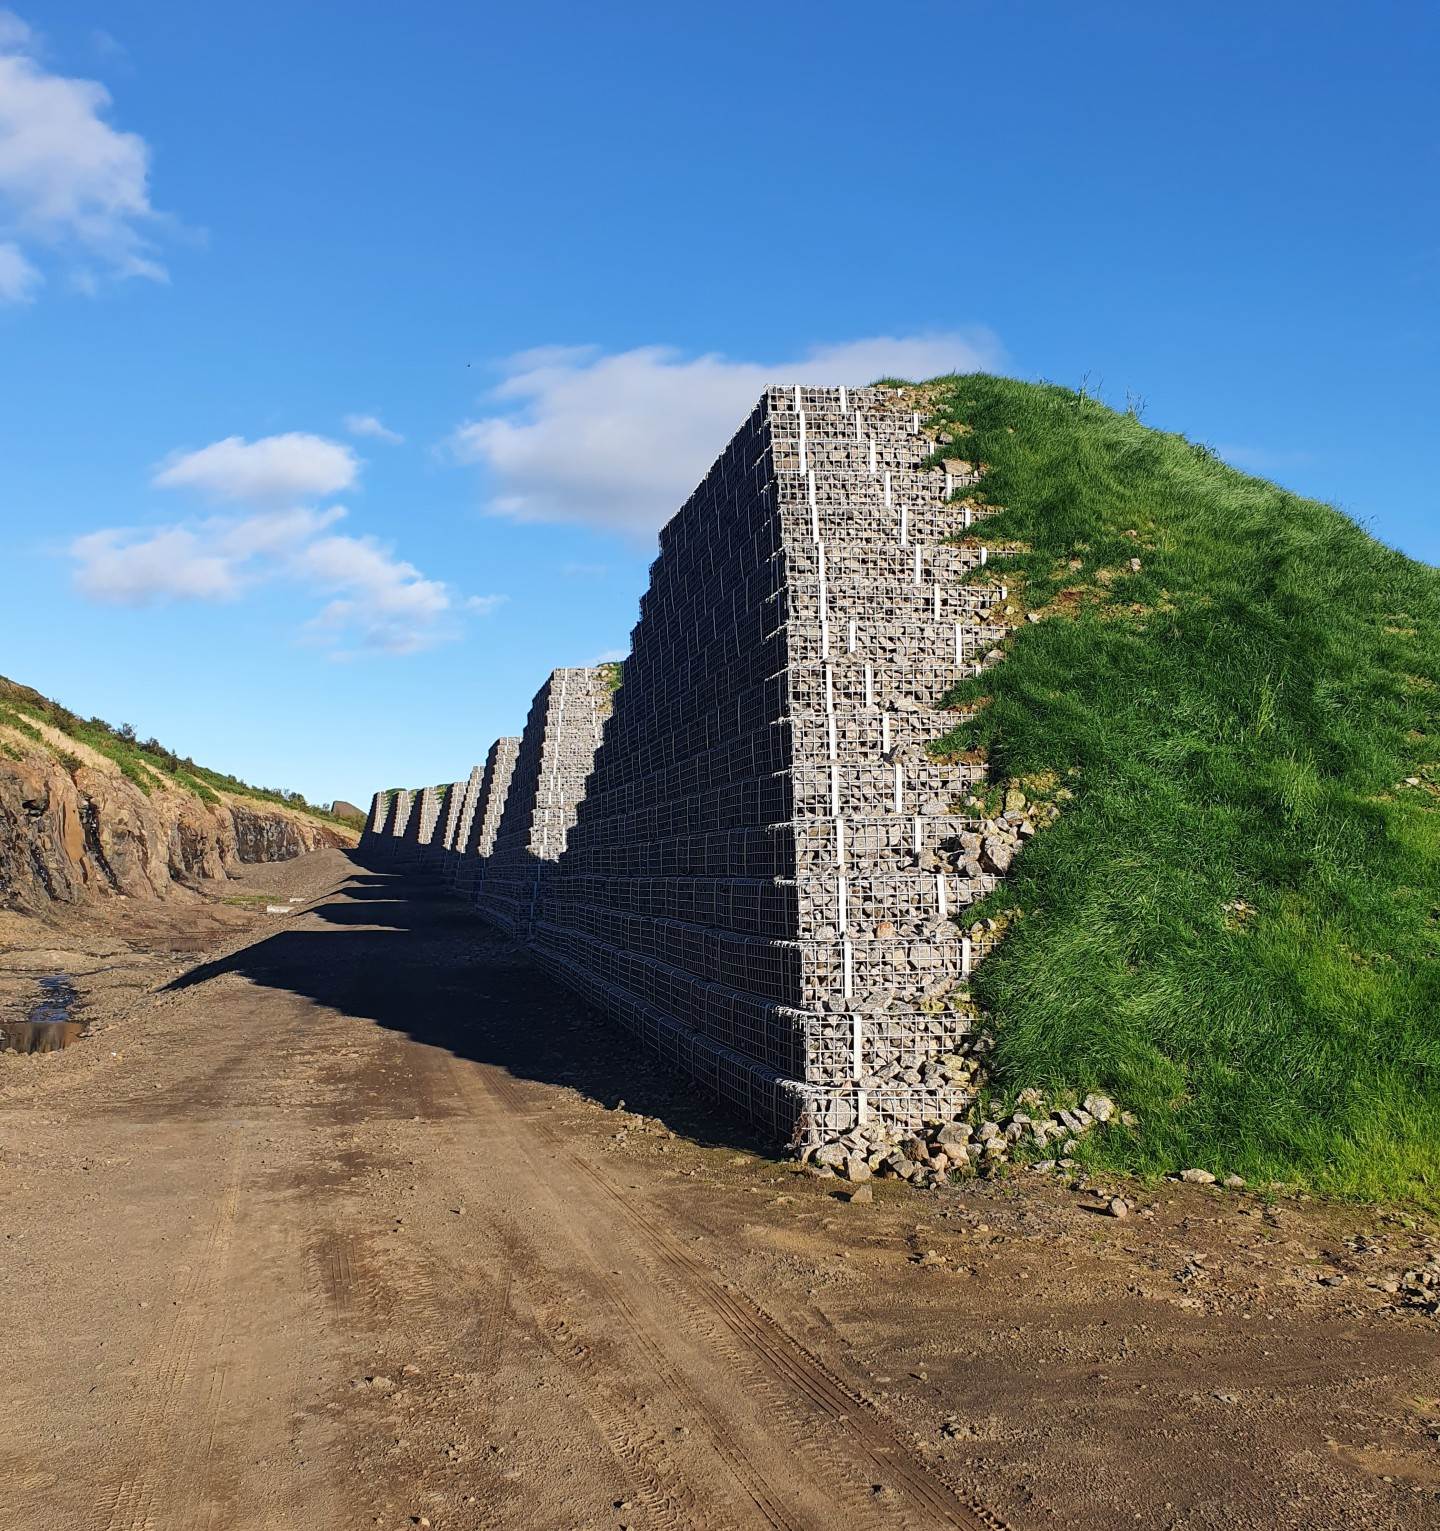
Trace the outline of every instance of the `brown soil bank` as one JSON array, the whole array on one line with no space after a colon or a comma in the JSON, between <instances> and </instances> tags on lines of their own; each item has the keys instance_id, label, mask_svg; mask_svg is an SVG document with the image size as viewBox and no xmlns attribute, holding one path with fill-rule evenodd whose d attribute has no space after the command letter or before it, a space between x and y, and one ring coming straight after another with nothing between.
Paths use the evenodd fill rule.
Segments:
<instances>
[{"instance_id":1,"label":"brown soil bank","mask_svg":"<svg viewBox=\"0 0 1440 1531\"><path fill-rule=\"evenodd\" d=\"M271 802L207 788L203 797L154 771L147 771L144 791L104 754L46 724L17 716L11 723L0 712L0 907L41 915L57 905L110 896L165 898L196 882L225 878L243 864L286 860L316 849L353 845L354 830Z\"/></svg>"}]
</instances>

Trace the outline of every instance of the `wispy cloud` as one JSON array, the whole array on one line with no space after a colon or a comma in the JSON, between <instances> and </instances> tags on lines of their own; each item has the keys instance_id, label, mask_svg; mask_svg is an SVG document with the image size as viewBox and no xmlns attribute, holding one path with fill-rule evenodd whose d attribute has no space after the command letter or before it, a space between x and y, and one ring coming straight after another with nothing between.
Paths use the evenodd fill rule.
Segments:
<instances>
[{"instance_id":1,"label":"wispy cloud","mask_svg":"<svg viewBox=\"0 0 1440 1531\"><path fill-rule=\"evenodd\" d=\"M404 436L387 427L376 415L351 413L345 416L343 423L346 432L355 437L376 439L389 444L403 444Z\"/></svg>"},{"instance_id":2,"label":"wispy cloud","mask_svg":"<svg viewBox=\"0 0 1440 1531\"><path fill-rule=\"evenodd\" d=\"M501 594L493 594L481 596L471 596L465 599L464 606L466 610L481 616L490 615L509 600L508 596Z\"/></svg>"},{"instance_id":3,"label":"wispy cloud","mask_svg":"<svg viewBox=\"0 0 1440 1531\"><path fill-rule=\"evenodd\" d=\"M425 578L413 564L398 560L374 539L335 535L324 537L297 550L291 559L290 572L335 595L308 625L309 633L342 657L358 642L360 647L396 654L418 653L446 637L445 620L454 608L454 595L443 582Z\"/></svg>"},{"instance_id":4,"label":"wispy cloud","mask_svg":"<svg viewBox=\"0 0 1440 1531\"><path fill-rule=\"evenodd\" d=\"M491 411L456 428L448 445L458 461L483 465L490 479L490 511L522 521L580 522L634 534L652 533L679 507L767 384L795 382L824 385L864 383L885 375L919 377L997 366L1003 352L987 330L970 330L903 337L876 337L814 347L797 357L768 361L737 360L714 354L692 357L659 345L610 354L588 347L554 347L520 353L503 364L503 379L490 395Z\"/></svg>"},{"instance_id":5,"label":"wispy cloud","mask_svg":"<svg viewBox=\"0 0 1440 1531\"><path fill-rule=\"evenodd\" d=\"M170 599L230 600L240 592L243 560L219 551L211 534L181 526L169 526L146 534L113 527L78 537L70 543L77 588L96 601L130 605L146 605Z\"/></svg>"},{"instance_id":6,"label":"wispy cloud","mask_svg":"<svg viewBox=\"0 0 1440 1531\"><path fill-rule=\"evenodd\" d=\"M44 278L41 264L54 264L80 289L94 291L101 278L141 277L164 282L168 275L157 254L153 236L163 221L150 202L148 146L139 135L113 127L105 118L112 103L109 92L99 82L62 76L43 65L38 36L16 13L0 9L0 251L0 301L21 302L33 297Z\"/></svg>"},{"instance_id":7,"label":"wispy cloud","mask_svg":"<svg viewBox=\"0 0 1440 1531\"><path fill-rule=\"evenodd\" d=\"M92 599L118 604L147 605L174 599L232 599L283 564L308 541L346 514L342 506L319 511L301 510L236 518L212 518L189 524L173 524L150 530L108 528L76 538L70 546L77 586Z\"/></svg>"},{"instance_id":8,"label":"wispy cloud","mask_svg":"<svg viewBox=\"0 0 1440 1531\"><path fill-rule=\"evenodd\" d=\"M14 242L2 242L0 246L0 303L20 303L29 301L34 297L43 281L41 273Z\"/></svg>"},{"instance_id":9,"label":"wispy cloud","mask_svg":"<svg viewBox=\"0 0 1440 1531\"><path fill-rule=\"evenodd\" d=\"M141 607L176 601L235 601L265 584L288 582L324 602L319 611L301 623L299 638L341 660L363 652L416 653L458 636L465 616L486 616L503 604L504 595L464 597L443 581L432 579L373 536L345 534L333 528L348 515L343 505L293 504L296 499L322 499L357 482L359 464L349 448L321 437L293 433L247 442L237 436L167 459L151 480L159 488L189 491L203 499L240 503L244 509L146 528L108 527L74 539L69 547L76 587L93 601Z\"/></svg>"}]
</instances>

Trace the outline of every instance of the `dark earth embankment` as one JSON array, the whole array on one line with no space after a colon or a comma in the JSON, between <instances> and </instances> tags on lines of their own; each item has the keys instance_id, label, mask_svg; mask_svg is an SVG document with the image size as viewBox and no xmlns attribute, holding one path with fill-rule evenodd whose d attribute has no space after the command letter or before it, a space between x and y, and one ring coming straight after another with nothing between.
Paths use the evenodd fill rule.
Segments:
<instances>
[{"instance_id":1,"label":"dark earth embankment","mask_svg":"<svg viewBox=\"0 0 1440 1531\"><path fill-rule=\"evenodd\" d=\"M222 881L241 865L285 860L318 848L354 845L357 829L338 818L289 804L171 755L157 744L146 746L94 719L87 722L30 689L0 678L0 909L47 916L56 906L119 896L131 899L167 898Z\"/></svg>"}]
</instances>

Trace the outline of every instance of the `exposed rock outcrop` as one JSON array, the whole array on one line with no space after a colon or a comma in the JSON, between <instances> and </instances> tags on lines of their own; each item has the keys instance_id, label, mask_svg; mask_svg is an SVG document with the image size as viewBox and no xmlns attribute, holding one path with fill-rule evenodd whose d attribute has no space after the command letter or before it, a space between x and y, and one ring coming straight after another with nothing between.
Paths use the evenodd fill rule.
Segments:
<instances>
[{"instance_id":1,"label":"exposed rock outcrop","mask_svg":"<svg viewBox=\"0 0 1440 1531\"><path fill-rule=\"evenodd\" d=\"M275 804L223 793L212 803L157 777L148 795L100 756L77 764L65 763L43 746L6 732L7 753L0 755L0 907L38 913L54 903L117 895L160 899L184 893L203 881L222 879L238 864L289 859L314 848L354 844L355 833Z\"/></svg>"}]
</instances>

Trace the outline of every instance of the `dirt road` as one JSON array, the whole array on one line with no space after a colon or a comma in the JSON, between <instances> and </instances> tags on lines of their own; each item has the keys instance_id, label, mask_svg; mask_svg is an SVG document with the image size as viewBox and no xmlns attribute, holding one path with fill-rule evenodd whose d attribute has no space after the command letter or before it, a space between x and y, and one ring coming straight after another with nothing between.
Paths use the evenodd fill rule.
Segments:
<instances>
[{"instance_id":1,"label":"dirt road","mask_svg":"<svg viewBox=\"0 0 1440 1531\"><path fill-rule=\"evenodd\" d=\"M3 1283L0 1287L0 1527L173 1531L201 1528L846 1528L1064 1525L1394 1527L1440 1524L1440 1371L1434 1322L1396 1313L1354 1273L1324 1286L1350 1226L1167 1190L1150 1218L1118 1224L1055 1188L967 1187L935 1197L879 1187L872 1207L849 1207L685 1097L431 884L366 871L335 851L252 874L297 912L268 920L59 1056L6 1060L0 1075ZM1380 1264L1420 1234L1368 1220Z\"/></svg>"}]
</instances>

